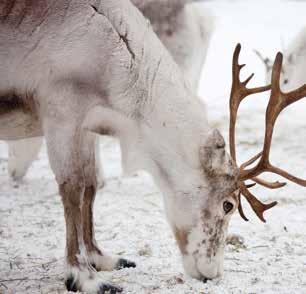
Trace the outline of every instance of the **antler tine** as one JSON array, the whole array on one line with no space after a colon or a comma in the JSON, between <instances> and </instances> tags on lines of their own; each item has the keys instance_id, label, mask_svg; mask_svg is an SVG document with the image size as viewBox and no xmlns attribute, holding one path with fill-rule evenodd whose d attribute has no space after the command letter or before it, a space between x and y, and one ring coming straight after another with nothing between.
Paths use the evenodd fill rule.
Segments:
<instances>
[{"instance_id":1,"label":"antler tine","mask_svg":"<svg viewBox=\"0 0 306 294\"><path fill-rule=\"evenodd\" d=\"M246 162L244 163L240 166L240 170L244 170L245 168L253 163L260 158L261 158L261 157L263 153L262 151L261 151Z\"/></svg>"},{"instance_id":2,"label":"antler tine","mask_svg":"<svg viewBox=\"0 0 306 294\"><path fill-rule=\"evenodd\" d=\"M242 83L245 87L254 76L254 73L253 73L243 82Z\"/></svg>"},{"instance_id":3,"label":"antler tine","mask_svg":"<svg viewBox=\"0 0 306 294\"><path fill-rule=\"evenodd\" d=\"M273 182L269 182L264 180L257 177L252 178L252 179L254 182L267 188L274 189L280 188L286 185L286 183L284 182L277 182L279 181ZM244 170L245 168L253 163L257 160L262 157L263 152L261 151L256 155L246 162L244 163L240 166L240 170Z\"/></svg>"},{"instance_id":4,"label":"antler tine","mask_svg":"<svg viewBox=\"0 0 306 294\"><path fill-rule=\"evenodd\" d=\"M274 166L270 164L269 158L271 146L274 127L276 121L281 111L291 104L305 97L306 95L306 85L301 87L296 90L287 93L283 93L280 88L280 79L283 57L281 53L278 53L275 59L272 72L272 85L271 94L269 102L266 113L266 126L264 144L262 156L259 162L255 167L248 170L240 170L240 179L243 181L247 179L251 179L255 177L264 172L269 172L277 174L299 185L306 186L306 180L296 177L281 169ZM284 185L278 184L282 187Z\"/></svg>"},{"instance_id":5,"label":"antler tine","mask_svg":"<svg viewBox=\"0 0 306 294\"><path fill-rule=\"evenodd\" d=\"M279 181L273 182L269 182L264 180L257 177L252 178L252 179L254 182L267 188L274 189L280 188L286 185L286 183L284 182L277 182ZM263 152L262 151L260 152L249 160L241 165L240 168L242 171L248 166L255 162L257 160L262 157Z\"/></svg>"},{"instance_id":6,"label":"antler tine","mask_svg":"<svg viewBox=\"0 0 306 294\"><path fill-rule=\"evenodd\" d=\"M232 68L232 85L230 99L230 153L232 158L236 162L235 134L235 129L238 109L241 102L244 98L248 96L256 93L260 93L271 89L270 85L262 87L254 88L248 88L246 87L248 83L252 78L255 75L253 74L250 76L243 82L240 81L240 73L241 69L246 65L239 65L239 57L241 49L241 45L237 44L233 55Z\"/></svg>"},{"instance_id":7,"label":"antler tine","mask_svg":"<svg viewBox=\"0 0 306 294\"><path fill-rule=\"evenodd\" d=\"M281 188L287 184L284 182L278 182L280 181L273 182L269 182L265 180L261 179L257 177L253 177L255 178L252 178L252 182L253 181L258 184L267 188L272 189L276 189Z\"/></svg>"},{"instance_id":8,"label":"antler tine","mask_svg":"<svg viewBox=\"0 0 306 294\"><path fill-rule=\"evenodd\" d=\"M238 210L240 215L245 221L249 221L247 217L245 215L242 207L241 200L241 193L239 190L238 199Z\"/></svg>"},{"instance_id":9,"label":"antler tine","mask_svg":"<svg viewBox=\"0 0 306 294\"><path fill-rule=\"evenodd\" d=\"M274 202L267 204L265 204L258 200L247 188L244 183L241 183L240 186L240 190L241 194L245 196L246 199L251 206L254 211L258 217L258 218L264 222L266 222L266 220L264 218L263 213L267 210L275 206L277 203L275 200Z\"/></svg>"}]
</instances>

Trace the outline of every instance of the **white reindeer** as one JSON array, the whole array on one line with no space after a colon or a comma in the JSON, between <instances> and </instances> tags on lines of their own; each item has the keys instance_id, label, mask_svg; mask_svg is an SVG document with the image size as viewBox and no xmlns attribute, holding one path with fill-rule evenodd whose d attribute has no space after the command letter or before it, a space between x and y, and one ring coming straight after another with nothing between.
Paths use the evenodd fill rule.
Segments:
<instances>
[{"instance_id":1,"label":"white reindeer","mask_svg":"<svg viewBox=\"0 0 306 294\"><path fill-rule=\"evenodd\" d=\"M127 173L142 169L151 173L164 195L165 208L170 225L178 242L186 272L196 279L214 278L222 274L224 242L230 217L238 206L242 215L239 190L250 202L259 216L275 203L265 206L251 195L243 181L250 179L263 183L257 176L264 171L272 169L268 159L273 126L277 115L289 98L296 101L306 95L306 87L285 96L280 92L276 82L280 76L281 60L279 54L274 65L271 103L282 100L269 108L274 120L267 116L270 122L266 131L265 147L260 162L252 169L245 169L246 164L239 169L225 150L224 140L218 131L210 128L203 113L203 103L195 95L176 64L141 13L127 0L71 0L53 1L27 2L26 8L23 0L5 0L0 4L0 23L0 139L13 140L45 135L49 161L57 181L64 208L66 227L66 246L67 252L66 285L68 290L97 294L122 292L121 288L106 283L96 271L135 267L134 263L105 253L96 243L93 225L93 205L97 184L95 169L95 144L96 134L112 134L120 139L123 167ZM248 95L268 90L270 86L254 89L246 89L247 82L239 82L238 46L234 55L234 76L231 97L231 154L235 160L234 133L235 117L239 103ZM301 184L305 183L278 169L272 171ZM280 183L264 183L269 187Z\"/></svg>"},{"instance_id":2,"label":"white reindeer","mask_svg":"<svg viewBox=\"0 0 306 294\"><path fill-rule=\"evenodd\" d=\"M295 37L286 49L284 53L285 58L282 71L283 73L281 80L282 88L287 91L291 90L306 82L306 27L304 27ZM268 57L263 57L261 53L255 50L257 55L264 64L266 71L266 80L270 81L271 77L272 65L272 60Z\"/></svg>"},{"instance_id":3,"label":"white reindeer","mask_svg":"<svg viewBox=\"0 0 306 294\"><path fill-rule=\"evenodd\" d=\"M194 89L197 89L202 67L205 61L209 43L214 27L214 19L208 9L204 10L196 4L197 0L132 0L132 3L137 6L150 21L155 32L172 55L182 70ZM8 143L9 150L8 169L9 175L15 180L19 180L23 178L31 164L36 157L41 147L43 141L42 137L12 141ZM98 182L98 186L102 187L104 183L103 167L100 159L99 144L97 139L96 152L96 167Z\"/></svg>"},{"instance_id":4,"label":"white reindeer","mask_svg":"<svg viewBox=\"0 0 306 294\"><path fill-rule=\"evenodd\" d=\"M202 2L198 0L132 0L132 2L140 9L144 16L150 20L153 29L164 45L169 51L185 75L186 79L190 82L193 89L197 89L203 65L205 61L211 37L214 30L214 18L207 8L203 9L197 2Z\"/></svg>"}]
</instances>

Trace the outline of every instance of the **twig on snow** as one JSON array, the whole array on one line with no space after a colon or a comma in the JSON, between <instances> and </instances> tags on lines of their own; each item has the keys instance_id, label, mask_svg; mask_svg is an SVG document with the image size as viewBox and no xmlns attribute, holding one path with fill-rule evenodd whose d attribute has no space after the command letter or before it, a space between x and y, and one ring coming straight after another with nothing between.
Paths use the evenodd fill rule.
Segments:
<instances>
[{"instance_id":1,"label":"twig on snow","mask_svg":"<svg viewBox=\"0 0 306 294\"><path fill-rule=\"evenodd\" d=\"M2 286L7 289L9 288L5 285L6 284L0 283L0 284L0 288Z\"/></svg>"},{"instance_id":2,"label":"twig on snow","mask_svg":"<svg viewBox=\"0 0 306 294\"><path fill-rule=\"evenodd\" d=\"M249 249L263 248L269 248L269 246L267 245L259 245L257 246L249 247Z\"/></svg>"},{"instance_id":3,"label":"twig on snow","mask_svg":"<svg viewBox=\"0 0 306 294\"><path fill-rule=\"evenodd\" d=\"M1 285L3 282L8 282L19 281L28 280L28 277L24 277L22 278L16 278L12 279L0 280Z\"/></svg>"},{"instance_id":4,"label":"twig on snow","mask_svg":"<svg viewBox=\"0 0 306 294\"><path fill-rule=\"evenodd\" d=\"M229 272L243 273L250 273L250 271L238 270L225 270Z\"/></svg>"}]
</instances>

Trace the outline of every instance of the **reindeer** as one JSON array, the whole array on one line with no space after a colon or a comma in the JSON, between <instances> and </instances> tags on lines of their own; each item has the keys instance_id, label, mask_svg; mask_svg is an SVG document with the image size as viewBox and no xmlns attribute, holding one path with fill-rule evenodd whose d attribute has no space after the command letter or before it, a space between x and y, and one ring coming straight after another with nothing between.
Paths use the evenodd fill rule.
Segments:
<instances>
[{"instance_id":1,"label":"reindeer","mask_svg":"<svg viewBox=\"0 0 306 294\"><path fill-rule=\"evenodd\" d=\"M194 2L201 2L196 0L131 0L140 10L146 18L150 20L153 29L164 45L169 51L185 75L186 79L190 82L193 89L197 89L202 68L205 61L211 37L214 30L214 18L208 9L203 10Z\"/></svg>"},{"instance_id":2,"label":"reindeer","mask_svg":"<svg viewBox=\"0 0 306 294\"><path fill-rule=\"evenodd\" d=\"M97 186L95 167L95 144L96 134L111 134L119 138L122 155L122 165L126 172L133 172L140 169L148 171L153 177L163 193L167 217L181 252L184 268L189 275L200 280L212 279L222 274L225 237L230 219L237 207L243 216L239 194L245 195L257 214L263 219L263 211L276 204L264 205L251 194L245 181L249 179L271 188L279 188L283 183L268 183L257 177L264 171L271 171L304 186L305 182L271 165L268 160L274 122L282 109L306 95L306 86L289 93L282 93L279 87L282 58L281 53L277 55L272 74L272 87L268 86L252 89L245 87L251 77L240 83L238 61L240 46L236 48L233 61L233 83L230 101L231 106L230 155L226 152L224 139L218 131L211 129L204 115L202 101L194 98L195 94L176 63L155 34L141 13L128 0L84 0L40 1L39 7L35 1L1 1L0 12L0 72L0 139L11 140L41 136L45 137L50 164L56 178L63 204L66 224L66 286L68 290L90 293L119 293L123 291L120 287L106 283L98 271L137 266L132 262L106 253L96 244L93 223L93 207ZM267 113L267 122L265 142L263 152L238 168L236 164L235 139L235 119L240 101L249 95L270 90L272 91ZM246 168L257 159L261 159L254 168Z\"/></svg>"},{"instance_id":3,"label":"reindeer","mask_svg":"<svg viewBox=\"0 0 306 294\"><path fill-rule=\"evenodd\" d=\"M153 29L180 67L188 80L194 89L198 88L199 79L206 56L209 44L214 27L214 20L212 15L207 9L204 11L191 2L198 2L195 0L138 0L133 0L132 3L138 7L145 17L151 22ZM8 171L11 178L18 181L23 178L31 164L37 157L43 141L42 136L37 138L25 139L8 142L9 152L8 167ZM96 148L96 170L99 188L104 186L104 176L102 163L100 158L99 143L97 139Z\"/></svg>"},{"instance_id":4,"label":"reindeer","mask_svg":"<svg viewBox=\"0 0 306 294\"><path fill-rule=\"evenodd\" d=\"M281 78L281 84L283 89L287 91L291 90L306 82L306 28L305 26L296 36L285 51L285 59L283 67L283 74ZM254 50L256 54L264 64L266 72L266 80L268 81L271 79L272 63L271 59L268 57L264 57L258 50Z\"/></svg>"}]
</instances>

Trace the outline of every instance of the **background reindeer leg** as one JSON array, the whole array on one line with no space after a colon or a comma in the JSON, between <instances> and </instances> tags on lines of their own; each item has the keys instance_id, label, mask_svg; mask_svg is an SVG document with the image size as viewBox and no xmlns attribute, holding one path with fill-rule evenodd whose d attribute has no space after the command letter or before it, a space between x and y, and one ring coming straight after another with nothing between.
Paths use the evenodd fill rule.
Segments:
<instances>
[{"instance_id":1,"label":"background reindeer leg","mask_svg":"<svg viewBox=\"0 0 306 294\"><path fill-rule=\"evenodd\" d=\"M37 137L35 138L25 139L13 141L8 142L9 151L8 166L8 170L10 177L15 180L19 180L23 178L26 173L32 162L36 159L41 147L43 141L43 137Z\"/></svg>"}]
</instances>

